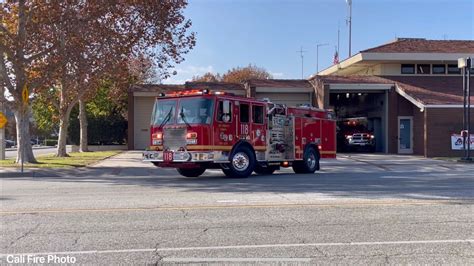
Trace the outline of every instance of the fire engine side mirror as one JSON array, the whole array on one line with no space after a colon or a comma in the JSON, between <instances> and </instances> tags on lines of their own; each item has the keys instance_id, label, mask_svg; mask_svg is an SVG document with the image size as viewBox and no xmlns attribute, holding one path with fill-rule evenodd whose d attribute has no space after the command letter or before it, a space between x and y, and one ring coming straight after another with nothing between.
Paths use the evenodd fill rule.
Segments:
<instances>
[{"instance_id":1,"label":"fire engine side mirror","mask_svg":"<svg viewBox=\"0 0 474 266\"><path fill-rule=\"evenodd\" d=\"M223 102L223 114L227 114L226 115L230 114L230 105L231 107L230 101L226 100L224 101Z\"/></svg>"}]
</instances>

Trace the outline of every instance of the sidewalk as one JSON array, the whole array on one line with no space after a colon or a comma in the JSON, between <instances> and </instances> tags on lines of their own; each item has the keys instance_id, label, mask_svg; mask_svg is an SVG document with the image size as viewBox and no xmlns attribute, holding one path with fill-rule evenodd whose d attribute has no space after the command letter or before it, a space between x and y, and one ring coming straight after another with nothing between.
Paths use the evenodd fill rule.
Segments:
<instances>
[{"instance_id":1,"label":"sidewalk","mask_svg":"<svg viewBox=\"0 0 474 266\"><path fill-rule=\"evenodd\" d=\"M23 173L21 173L20 168L16 168L4 167L0 169L0 178L27 177L44 177L79 176L91 175L92 176L117 175L122 172L128 174L134 175L148 173L150 169L156 169L151 163L143 163L141 157L142 151L124 151L121 153L110 157L93 164L83 167L63 169L57 168L53 169L49 168L25 168Z\"/></svg>"}]
</instances>

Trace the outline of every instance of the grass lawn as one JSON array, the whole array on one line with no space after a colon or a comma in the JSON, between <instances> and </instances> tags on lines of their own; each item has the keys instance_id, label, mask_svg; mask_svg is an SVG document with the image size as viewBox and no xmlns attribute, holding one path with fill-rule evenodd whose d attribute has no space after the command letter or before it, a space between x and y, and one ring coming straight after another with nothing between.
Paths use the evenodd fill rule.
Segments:
<instances>
[{"instance_id":1,"label":"grass lawn","mask_svg":"<svg viewBox=\"0 0 474 266\"><path fill-rule=\"evenodd\" d=\"M45 155L36 157L38 164L25 164L24 167L29 168L63 168L84 167L104 159L111 156L116 155L122 151L98 151L96 152L91 152L83 153L75 152L69 153L70 157L63 157L65 158L56 157L53 155ZM15 164L13 159L9 159L5 160L0 160L0 167L20 167L20 165Z\"/></svg>"}]
</instances>

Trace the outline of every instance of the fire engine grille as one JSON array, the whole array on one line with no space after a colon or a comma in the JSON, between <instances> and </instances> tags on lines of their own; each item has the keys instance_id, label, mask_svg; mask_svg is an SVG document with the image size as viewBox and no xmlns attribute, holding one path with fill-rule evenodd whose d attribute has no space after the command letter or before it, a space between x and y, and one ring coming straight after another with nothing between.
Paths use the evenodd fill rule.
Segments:
<instances>
[{"instance_id":1,"label":"fire engine grille","mask_svg":"<svg viewBox=\"0 0 474 266\"><path fill-rule=\"evenodd\" d=\"M165 128L163 134L163 144L165 148L168 148L175 151L182 147L186 147L186 128Z\"/></svg>"}]
</instances>

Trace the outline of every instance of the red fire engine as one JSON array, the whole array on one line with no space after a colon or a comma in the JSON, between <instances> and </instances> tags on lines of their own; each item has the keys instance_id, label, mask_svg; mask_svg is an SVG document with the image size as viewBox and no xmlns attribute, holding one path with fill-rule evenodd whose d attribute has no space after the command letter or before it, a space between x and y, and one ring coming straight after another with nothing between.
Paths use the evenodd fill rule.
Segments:
<instances>
[{"instance_id":1,"label":"red fire engine","mask_svg":"<svg viewBox=\"0 0 474 266\"><path fill-rule=\"evenodd\" d=\"M175 167L181 175L188 177L196 177L204 173L205 169L222 169L225 175L232 177L247 177L254 171L258 174L270 174L282 167L292 166L296 173L313 173L319 169L319 158L336 158L336 125L333 113L328 111L311 107L289 107L264 100L236 96L222 92L213 92L206 90L193 90L160 94L155 103L151 120L150 150L143 152L144 161L150 162L159 167Z\"/></svg>"}]
</instances>

